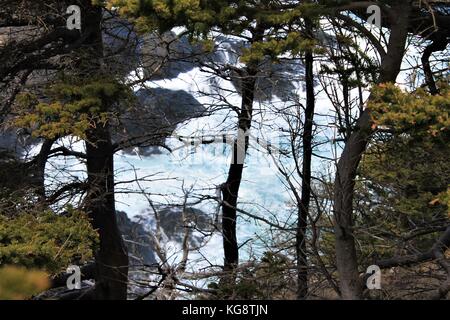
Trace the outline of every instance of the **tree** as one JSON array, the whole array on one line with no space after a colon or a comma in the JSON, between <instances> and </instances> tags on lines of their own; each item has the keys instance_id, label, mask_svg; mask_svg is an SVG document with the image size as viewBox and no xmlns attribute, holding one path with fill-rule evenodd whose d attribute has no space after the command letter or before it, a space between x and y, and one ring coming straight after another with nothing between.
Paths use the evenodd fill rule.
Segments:
<instances>
[{"instance_id":1,"label":"tree","mask_svg":"<svg viewBox=\"0 0 450 320\"><path fill-rule=\"evenodd\" d=\"M305 54L305 69L306 99L304 129L302 138L303 142L302 171L301 175L302 181L301 186L302 190L301 195L301 200L299 206L298 224L296 238L298 278L298 287L297 296L300 300L306 298L308 293L308 265L306 247L306 242L308 222L310 214L309 210L311 198L312 177L313 136L315 107L314 68L314 62L313 49L308 49ZM305 32L310 39L313 39L313 21L309 18L305 18Z\"/></svg>"},{"instance_id":2,"label":"tree","mask_svg":"<svg viewBox=\"0 0 450 320\"><path fill-rule=\"evenodd\" d=\"M362 292L362 286L359 277L354 235L352 229L354 224L353 217L353 196L357 171L362 156L373 133L370 108L366 108L359 118L354 131L349 135L339 161L337 168L335 183L334 206L337 263L341 280L341 291L344 299L360 299ZM388 13L387 25L390 29L389 43L385 53L381 53L382 61L379 69L378 84L382 83L395 82L400 70L404 55L407 40L409 32L420 33L424 30L429 20L422 18L423 24L419 24L419 32L416 25L412 23L412 17L420 15L420 9L415 8L411 1L397 1L393 7L382 9ZM448 31L444 28L443 33ZM373 98L369 97L368 102Z\"/></svg>"},{"instance_id":3,"label":"tree","mask_svg":"<svg viewBox=\"0 0 450 320\"><path fill-rule=\"evenodd\" d=\"M30 74L37 74L46 67L61 70L69 77L67 81L55 87L62 90L59 95L47 98L56 99L49 103L37 96L37 104L33 100L25 102L25 107L31 108L31 115L22 117L15 123L21 125L30 124L29 128L39 139L46 139L37 160L41 178L49 155L55 152L51 147L56 140L70 134L76 135L86 140L86 153L73 153L69 150L62 150L66 154L80 156L86 160L87 182L75 185L67 185L57 192L56 196L71 189L80 189L88 191L84 204L84 209L91 219L93 227L99 232L100 238L99 250L95 254L97 270L95 291L92 297L104 299L127 299L127 280L128 260L117 225L115 212L113 158L114 150L109 129L112 107L124 87L116 85L114 76L107 73L103 63L102 8L88 0L77 2L81 8L82 26L81 32L67 30L64 15L67 7L51 2L55 7L56 15L45 15L45 6L33 5L27 10L23 20L19 19L8 9L18 8L13 4L6 8L4 25L14 27L31 26L31 39L26 38L18 45L14 45L15 38L2 49L1 54L9 57L1 72L0 77L7 87L14 78L24 76L23 80L6 103L4 110L6 115L20 93ZM48 24L51 28L36 40L32 38L42 29L41 23ZM40 79L41 88L55 82L55 76ZM23 53L14 58L13 51L18 50ZM24 104L24 99L18 99L19 106ZM87 80L89 84L85 85L80 79ZM45 17L39 20L39 14ZM45 190L40 192L42 197Z\"/></svg>"},{"instance_id":4,"label":"tree","mask_svg":"<svg viewBox=\"0 0 450 320\"><path fill-rule=\"evenodd\" d=\"M417 252L431 252L427 260L434 260L442 266L448 277L448 260L443 255L449 245L448 238L448 207L446 201L441 200L442 195L447 192L450 181L450 175L447 164L449 156L448 115L450 97L447 84L437 85L440 95L434 95L420 88L412 92L406 92L393 85L381 85L375 88L370 106L375 124L384 130L375 136L364 157L360 170L362 180L358 189L365 191L359 198L357 209L362 214L356 222L376 236L363 240L368 243L367 249L374 251L371 258L382 267L408 265L408 259L403 259L409 256L409 265L413 266L424 261L424 258L415 260L410 257L418 257ZM445 297L449 290L448 285L445 281L433 296L440 298ZM366 191L371 195L367 201Z\"/></svg>"}]
</instances>

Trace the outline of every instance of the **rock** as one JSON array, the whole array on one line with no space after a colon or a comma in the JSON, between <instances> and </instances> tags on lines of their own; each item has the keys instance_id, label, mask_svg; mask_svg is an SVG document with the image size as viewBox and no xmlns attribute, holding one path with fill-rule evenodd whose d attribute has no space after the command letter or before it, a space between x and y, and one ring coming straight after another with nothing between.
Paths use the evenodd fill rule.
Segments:
<instances>
[{"instance_id":1,"label":"rock","mask_svg":"<svg viewBox=\"0 0 450 320\"><path fill-rule=\"evenodd\" d=\"M185 91L179 90L171 90L160 88L154 88L152 89L140 89L136 94L138 102L137 106L127 111L120 119L122 129L113 131L113 140L118 141L127 141L127 139L133 138L133 143L128 149L126 143L124 151L128 154L137 153L142 156L149 156L155 154L160 153L159 149L154 146L162 145L167 137L176 129L177 125L190 119L195 117L199 117L207 110L192 95Z\"/></svg>"},{"instance_id":2,"label":"rock","mask_svg":"<svg viewBox=\"0 0 450 320\"><path fill-rule=\"evenodd\" d=\"M130 260L130 265L150 265L156 263L155 248L152 241L151 232L154 232L155 220L153 214L149 212L130 219L124 211L117 211L117 218L118 224L127 248ZM167 207L161 206L157 208L160 219L160 224L166 241L173 241L181 244L184 236L184 224L182 218L182 208L171 206ZM209 216L201 210L194 208L187 208L186 212L188 221L190 228L190 236L189 240L191 248L198 245L202 242L202 235L193 231L196 230L205 233L210 233L214 231L213 222L213 217Z\"/></svg>"},{"instance_id":3,"label":"rock","mask_svg":"<svg viewBox=\"0 0 450 320\"><path fill-rule=\"evenodd\" d=\"M184 225L182 219L182 208L178 207L164 207L159 212L161 222L161 226L168 238L173 241L180 242L183 240L184 232ZM213 219L201 210L194 208L187 208L186 210L188 223L192 228L192 230L198 230L204 232L211 232L213 229ZM197 235L191 233L190 242L190 246L197 246L202 239Z\"/></svg>"},{"instance_id":4,"label":"rock","mask_svg":"<svg viewBox=\"0 0 450 320\"><path fill-rule=\"evenodd\" d=\"M125 243L128 252L130 265L150 265L157 262L154 253L154 248L149 233L145 229L143 225L129 219L126 213L122 211L117 211L117 221Z\"/></svg>"}]
</instances>

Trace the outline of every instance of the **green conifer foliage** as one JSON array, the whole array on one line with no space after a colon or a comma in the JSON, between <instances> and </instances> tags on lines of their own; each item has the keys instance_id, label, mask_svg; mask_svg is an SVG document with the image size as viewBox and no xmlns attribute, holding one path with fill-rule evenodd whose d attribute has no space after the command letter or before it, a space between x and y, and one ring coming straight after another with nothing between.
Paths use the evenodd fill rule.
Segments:
<instances>
[{"instance_id":1,"label":"green conifer foliage","mask_svg":"<svg viewBox=\"0 0 450 320\"><path fill-rule=\"evenodd\" d=\"M70 135L76 136L82 139L86 140L86 132L96 123L105 124L113 117L114 106L117 106L117 102L124 101L130 97L128 89L126 86L110 78L77 79L73 78L58 82L50 86L47 90L47 97L52 102L41 102L34 96L28 93L24 93L19 96L16 111L15 126L29 129L34 137L41 137L49 139L54 139Z\"/></svg>"},{"instance_id":2,"label":"green conifer foliage","mask_svg":"<svg viewBox=\"0 0 450 320\"><path fill-rule=\"evenodd\" d=\"M359 182L360 190L356 206L362 209L361 226L379 237L372 237L370 241L378 244L377 252L382 255L392 256L390 245L395 246L396 241L417 231L431 229L441 225L447 218L449 211L447 195L450 189L450 134L449 129L450 91L447 85L443 87L440 95L433 96L421 89L408 93L394 85L381 85L374 89L374 99L370 104L374 125L384 130L375 136L362 163ZM434 242L440 230L436 228L436 232L426 233L411 240L415 247L427 250ZM385 240L392 241L389 245Z\"/></svg>"},{"instance_id":3,"label":"green conifer foliage","mask_svg":"<svg viewBox=\"0 0 450 320\"><path fill-rule=\"evenodd\" d=\"M117 8L121 14L132 18L141 31L147 32L157 30L164 32L176 27L184 27L193 39L207 40L213 31L217 31L227 35L242 37L250 39L252 34L262 33L261 38L251 42L251 46L245 50L240 61L247 64L257 62L267 56L276 60L282 53L291 52L294 56L308 49L316 49L317 43L309 37L305 37L301 32L302 17L307 17L312 20L317 20L323 7L316 4L307 3L287 4L272 0L251 1L209 0L146 0L142 1L130 0L111 0L106 2L110 8Z\"/></svg>"},{"instance_id":4,"label":"green conifer foliage","mask_svg":"<svg viewBox=\"0 0 450 320\"><path fill-rule=\"evenodd\" d=\"M93 250L98 241L98 235L92 228L88 218L83 212L69 207L63 215L59 215L49 210L38 212L31 210L26 210L13 215L0 212L0 265L14 265L44 270L51 274L56 274L62 272L71 264L81 264L85 263L93 258Z\"/></svg>"}]
</instances>

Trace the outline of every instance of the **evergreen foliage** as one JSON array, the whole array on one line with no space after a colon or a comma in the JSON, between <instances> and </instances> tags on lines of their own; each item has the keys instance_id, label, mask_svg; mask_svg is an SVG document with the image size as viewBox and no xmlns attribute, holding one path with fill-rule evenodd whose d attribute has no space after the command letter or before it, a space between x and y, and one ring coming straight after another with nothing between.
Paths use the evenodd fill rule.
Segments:
<instances>
[{"instance_id":1,"label":"evergreen foliage","mask_svg":"<svg viewBox=\"0 0 450 320\"><path fill-rule=\"evenodd\" d=\"M26 211L13 215L0 213L0 265L13 265L26 267L31 269L35 268L46 271L51 274L62 272L71 264L84 264L93 258L93 251L98 241L98 235L92 228L88 219L84 213L69 207L64 214L59 215L49 210L40 212Z\"/></svg>"}]
</instances>

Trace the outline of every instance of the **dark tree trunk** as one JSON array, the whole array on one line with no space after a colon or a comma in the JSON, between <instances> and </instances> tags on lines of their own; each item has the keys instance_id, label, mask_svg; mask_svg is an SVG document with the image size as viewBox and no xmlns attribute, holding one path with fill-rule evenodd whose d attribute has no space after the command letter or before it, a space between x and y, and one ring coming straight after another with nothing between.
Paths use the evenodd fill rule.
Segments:
<instances>
[{"instance_id":1,"label":"dark tree trunk","mask_svg":"<svg viewBox=\"0 0 450 320\"><path fill-rule=\"evenodd\" d=\"M296 243L297 265L298 278L297 299L306 299L308 292L308 264L306 242L307 238L306 234L307 230L311 193L311 181L312 175L311 171L312 155L313 127L315 107L314 77L313 68L314 57L310 50L305 55L305 69L306 97L305 120L303 135L302 176L302 188L296 236ZM310 21L307 25L307 32L311 32Z\"/></svg>"},{"instance_id":2,"label":"dark tree trunk","mask_svg":"<svg viewBox=\"0 0 450 320\"><path fill-rule=\"evenodd\" d=\"M114 153L108 125L97 121L87 133L86 147L88 187L85 209L92 220L93 227L98 230L101 245L95 255L97 268L96 272L95 299L122 300L127 299L128 258L116 220L114 185L114 166L113 157ZM103 57L103 50L101 26L102 12L101 8L92 6L90 1L83 1L82 14L82 33L90 32L86 42L87 56L91 59L86 62L92 65L93 71L101 72L101 61ZM103 105L103 111L107 111L109 106Z\"/></svg>"},{"instance_id":3,"label":"dark tree trunk","mask_svg":"<svg viewBox=\"0 0 450 320\"><path fill-rule=\"evenodd\" d=\"M100 247L96 255L97 274L95 295L97 299L127 299L127 293L128 263L128 258L116 220L114 187L113 149L110 134L108 128L98 124L98 126L89 133L88 138L89 143L86 144L87 162L89 193L86 201L88 213L92 220L93 227L98 230L100 241Z\"/></svg>"},{"instance_id":4,"label":"dark tree trunk","mask_svg":"<svg viewBox=\"0 0 450 320\"><path fill-rule=\"evenodd\" d=\"M235 269L239 262L239 251L236 233L236 223L237 215L236 210L238 197L244 165L245 158L248 147L248 139L247 135L251 125L253 109L254 95L256 77L256 71L251 68L247 68L242 80L242 104L240 113L238 117L238 137L234 144L232 159L229 169L227 180L222 186L223 203L222 208L222 226L224 254L224 271L231 271Z\"/></svg>"},{"instance_id":5,"label":"dark tree trunk","mask_svg":"<svg viewBox=\"0 0 450 320\"><path fill-rule=\"evenodd\" d=\"M42 145L39 153L36 157L33 164L32 168L33 180L33 184L35 191L37 195L41 201L45 201L46 192L45 187L45 170L49 154L53 145L56 140L50 139L45 139Z\"/></svg>"},{"instance_id":6,"label":"dark tree trunk","mask_svg":"<svg viewBox=\"0 0 450 320\"><path fill-rule=\"evenodd\" d=\"M428 46L425 49L422 56L422 63L424 71L426 82L429 88L429 90L432 95L436 95L439 93L430 64L430 57L434 52L441 51L445 50L449 42L446 31L442 32L437 31L433 36L432 43Z\"/></svg>"},{"instance_id":7,"label":"dark tree trunk","mask_svg":"<svg viewBox=\"0 0 450 320\"><path fill-rule=\"evenodd\" d=\"M370 112L367 108L360 117L357 124L357 128L349 137L337 166L334 191L334 212L335 234L335 245L341 292L343 299L361 299L363 287L359 277L357 255L353 230L354 225L353 216L353 196L357 169L372 133ZM383 59L378 83L395 82L399 73L404 54L408 31L409 14L411 6L406 0L391 9L396 20L392 22L387 54Z\"/></svg>"}]
</instances>

